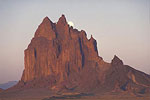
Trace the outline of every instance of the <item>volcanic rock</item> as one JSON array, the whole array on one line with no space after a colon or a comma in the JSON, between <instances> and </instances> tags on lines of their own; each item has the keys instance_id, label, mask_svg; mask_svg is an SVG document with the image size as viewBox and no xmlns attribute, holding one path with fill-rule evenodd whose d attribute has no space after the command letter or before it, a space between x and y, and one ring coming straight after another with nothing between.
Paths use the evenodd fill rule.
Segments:
<instances>
[{"instance_id":1,"label":"volcanic rock","mask_svg":"<svg viewBox=\"0 0 150 100\"><path fill-rule=\"evenodd\" d=\"M111 83L111 85L109 84L112 88L113 86L112 90L115 90L119 88L120 91L125 91L144 94L145 93L149 91L150 89L150 76L129 66L128 65L124 65L122 60L121 60L115 55L111 63L111 66L109 70L107 71L106 85L108 85L107 83Z\"/></svg>"},{"instance_id":2,"label":"volcanic rock","mask_svg":"<svg viewBox=\"0 0 150 100\"><path fill-rule=\"evenodd\" d=\"M53 23L48 17L45 17L43 21L39 26L35 33L35 34L27 48L24 52L25 56L24 58L25 68L21 79L17 85L13 88L25 89L36 88L49 88L50 91L67 91L90 92L96 92L118 91L129 91L139 93L145 93L149 91L150 87L150 76L144 73L134 69L128 65L124 65L122 60L121 60L115 55L111 63L106 62L98 55L97 44L96 40L91 36L89 40L84 30L79 31L69 26L66 19L63 14L59 19L57 23Z\"/></svg>"},{"instance_id":3,"label":"volcanic rock","mask_svg":"<svg viewBox=\"0 0 150 100\"><path fill-rule=\"evenodd\" d=\"M44 18L43 22L40 24L36 32L34 37L28 47L25 51L25 69L22 76L21 81L22 82L27 86L32 87L32 85L27 85L31 83L34 83L30 81L35 81L35 83L39 80L43 79L49 80L44 82L40 82L40 80L36 85L40 86L38 85L45 86L42 84L48 84L47 86L51 87L53 89L57 87L58 86L62 87L63 83L63 87L67 87L67 89L70 85L72 87L70 88L78 86L81 82L82 83L86 84L85 80L89 79L89 81L93 80L97 81L96 78L96 74L95 76L96 69L99 65L99 63L103 63L104 62L101 57L98 56L97 44L96 40L92 37L88 40L86 36L86 34L84 30L79 31L76 29L74 29L68 25L66 19L64 15L62 15L59 19L57 23L52 23L48 17ZM89 74L86 73L88 72Z\"/></svg>"}]
</instances>

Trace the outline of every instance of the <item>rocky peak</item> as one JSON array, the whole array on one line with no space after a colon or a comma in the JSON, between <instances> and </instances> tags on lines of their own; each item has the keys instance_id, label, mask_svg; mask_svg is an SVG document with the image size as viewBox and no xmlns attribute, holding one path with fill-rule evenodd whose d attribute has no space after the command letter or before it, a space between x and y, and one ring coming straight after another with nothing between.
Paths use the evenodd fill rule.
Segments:
<instances>
[{"instance_id":1,"label":"rocky peak","mask_svg":"<svg viewBox=\"0 0 150 100\"><path fill-rule=\"evenodd\" d=\"M150 84L149 76L135 71L134 69L130 68L123 64L122 60L121 60L115 55L110 64L103 61L101 57L98 56L97 45L96 41L91 34L91 39L87 39L86 32L82 30L80 32L76 29L70 28L67 23L66 19L64 15L62 15L57 23L51 22L48 17L45 17L43 21L39 26L35 34L35 36L28 47L25 51L25 55L24 60L25 68L20 82L16 86L20 86L21 88L44 87L48 88L53 91L55 90L57 91L65 89L71 91L69 90L74 90L80 92L93 91L91 90L97 89L102 90L106 90L106 86L109 91L113 88L116 83L119 88L121 88L125 91L127 87L126 83L129 82L129 78L134 81L127 84L131 84L134 82L135 86L140 84L140 86L144 82L143 88L145 84ZM136 74L140 74L137 77L141 76L144 80L139 83L136 79ZM127 74L129 72L133 72L137 73L133 75Z\"/></svg>"},{"instance_id":2,"label":"rocky peak","mask_svg":"<svg viewBox=\"0 0 150 100\"><path fill-rule=\"evenodd\" d=\"M91 34L90 41L94 41L95 40Z\"/></svg>"},{"instance_id":3,"label":"rocky peak","mask_svg":"<svg viewBox=\"0 0 150 100\"><path fill-rule=\"evenodd\" d=\"M95 51L98 53L97 47L97 43L95 39L94 39L92 35L91 34L91 38L89 40L92 44Z\"/></svg>"},{"instance_id":4,"label":"rocky peak","mask_svg":"<svg viewBox=\"0 0 150 100\"><path fill-rule=\"evenodd\" d=\"M35 37L44 37L48 39L48 40L52 40L52 39L56 38L56 36L54 24L48 17L45 17L42 22L39 26L35 33Z\"/></svg>"},{"instance_id":5,"label":"rocky peak","mask_svg":"<svg viewBox=\"0 0 150 100\"><path fill-rule=\"evenodd\" d=\"M56 28L58 39L63 41L64 40L66 39L66 41L69 37L69 26L65 17L65 15L62 15L59 19L57 23L56 24Z\"/></svg>"},{"instance_id":6,"label":"rocky peak","mask_svg":"<svg viewBox=\"0 0 150 100\"><path fill-rule=\"evenodd\" d=\"M39 26L35 34L35 36L28 47L25 51L25 69L23 74L22 79L23 82L27 82L40 77L54 76L55 78L59 77L60 78L56 81L59 83L60 81L64 81L68 76L69 75L74 71L79 74L79 71L83 68L87 66L89 66L86 61L91 61L91 62L98 58L97 45L96 40L92 37L89 41L86 36L86 32L82 30L80 32L76 29L70 29L67 23L66 19L64 15L62 15L59 19L57 23L55 23L51 22L49 18L45 17L43 21ZM95 66L95 62L91 63L91 66ZM52 80L50 81L54 81L56 80Z\"/></svg>"},{"instance_id":7,"label":"rocky peak","mask_svg":"<svg viewBox=\"0 0 150 100\"><path fill-rule=\"evenodd\" d=\"M123 65L123 62L120 58L119 60L119 56L118 58L115 54L114 57L112 60L111 64L114 65Z\"/></svg>"},{"instance_id":8,"label":"rocky peak","mask_svg":"<svg viewBox=\"0 0 150 100\"><path fill-rule=\"evenodd\" d=\"M50 19L46 16L45 18L44 18L42 23L47 23L51 22L52 23Z\"/></svg>"},{"instance_id":9,"label":"rocky peak","mask_svg":"<svg viewBox=\"0 0 150 100\"><path fill-rule=\"evenodd\" d=\"M58 24L64 25L64 27L67 23L65 16L65 15L62 14L62 15L59 19L57 23Z\"/></svg>"}]
</instances>

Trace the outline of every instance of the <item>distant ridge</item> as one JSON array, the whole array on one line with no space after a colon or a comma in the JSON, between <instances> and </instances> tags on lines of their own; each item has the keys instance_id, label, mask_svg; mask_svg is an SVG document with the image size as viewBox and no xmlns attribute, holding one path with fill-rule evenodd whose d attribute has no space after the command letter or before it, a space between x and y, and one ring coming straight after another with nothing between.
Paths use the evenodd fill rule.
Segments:
<instances>
[{"instance_id":1,"label":"distant ridge","mask_svg":"<svg viewBox=\"0 0 150 100\"><path fill-rule=\"evenodd\" d=\"M0 83L0 88L5 90L6 89L7 89L17 84L18 81L9 81L9 82L1 84Z\"/></svg>"}]
</instances>

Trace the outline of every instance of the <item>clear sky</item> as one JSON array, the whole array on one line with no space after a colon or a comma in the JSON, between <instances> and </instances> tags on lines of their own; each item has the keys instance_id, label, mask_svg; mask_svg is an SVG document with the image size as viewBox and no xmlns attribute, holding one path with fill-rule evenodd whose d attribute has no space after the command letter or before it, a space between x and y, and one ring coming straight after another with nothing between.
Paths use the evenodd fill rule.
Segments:
<instances>
[{"instance_id":1,"label":"clear sky","mask_svg":"<svg viewBox=\"0 0 150 100\"><path fill-rule=\"evenodd\" d=\"M123 60L125 64L129 65L137 69L145 72L150 74L150 0L0 0L0 84L9 81L16 80L20 80L22 72L24 68L24 51L27 47L31 40L38 26L42 21L45 16L47 16L55 23L61 15L65 14L67 21L72 21L77 29L81 30L82 29L86 31L89 39L91 33L97 41L98 45L99 54L105 61L110 62L114 55L118 56Z\"/></svg>"}]
</instances>

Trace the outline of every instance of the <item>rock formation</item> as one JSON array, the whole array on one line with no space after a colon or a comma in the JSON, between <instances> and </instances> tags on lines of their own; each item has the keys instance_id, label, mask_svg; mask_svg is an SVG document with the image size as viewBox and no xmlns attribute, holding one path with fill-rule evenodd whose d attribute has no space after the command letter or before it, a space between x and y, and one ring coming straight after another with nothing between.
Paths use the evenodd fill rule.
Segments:
<instances>
[{"instance_id":1,"label":"rock formation","mask_svg":"<svg viewBox=\"0 0 150 100\"><path fill-rule=\"evenodd\" d=\"M116 56L114 56L113 60L112 60L110 69L108 70L107 74L106 78L107 77L105 81L106 81L106 83L105 85L109 85L107 83L111 83L112 89L115 90L116 90L118 87L120 91L125 91L137 93L143 94L149 92L150 92L150 76L129 66L128 65L124 65L122 61L123 60L121 60Z\"/></svg>"},{"instance_id":2,"label":"rock formation","mask_svg":"<svg viewBox=\"0 0 150 100\"><path fill-rule=\"evenodd\" d=\"M21 79L15 88L37 88L39 87L48 88L53 91L78 91L82 92L109 91L127 91L143 93L149 91L150 85L150 76L142 72L136 70L128 66L123 64L123 61L116 56L115 55L111 63L106 62L98 55L97 44L96 40L91 36L91 38L87 40L86 32L82 30L80 31L69 26L66 19L63 14L59 19L57 23L53 23L48 17L45 17L42 23L41 23L36 31L34 36L27 48L24 52L25 56L24 58L25 68Z\"/></svg>"},{"instance_id":3,"label":"rock formation","mask_svg":"<svg viewBox=\"0 0 150 100\"><path fill-rule=\"evenodd\" d=\"M4 90L0 88L0 92L4 91Z\"/></svg>"}]
</instances>

